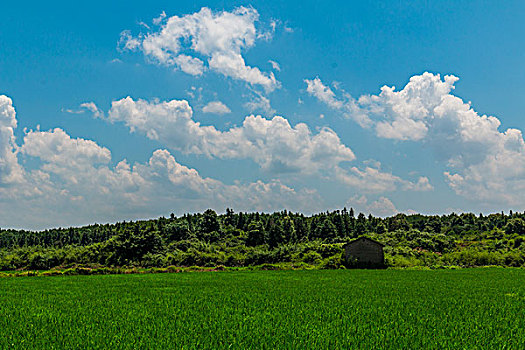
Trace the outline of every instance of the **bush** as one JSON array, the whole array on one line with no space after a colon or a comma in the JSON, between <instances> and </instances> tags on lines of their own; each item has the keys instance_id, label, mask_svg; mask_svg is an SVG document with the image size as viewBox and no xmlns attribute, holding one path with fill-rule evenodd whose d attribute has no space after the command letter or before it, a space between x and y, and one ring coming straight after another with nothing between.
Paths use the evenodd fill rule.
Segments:
<instances>
[{"instance_id":1,"label":"bush","mask_svg":"<svg viewBox=\"0 0 525 350\"><path fill-rule=\"evenodd\" d=\"M303 256L300 261L310 264L320 265L318 264L320 264L322 260L322 256L316 251L310 251L303 255Z\"/></svg>"},{"instance_id":2,"label":"bush","mask_svg":"<svg viewBox=\"0 0 525 350\"><path fill-rule=\"evenodd\" d=\"M336 269L341 268L344 263L344 259L343 259L341 254L337 254L322 260L319 266L322 269Z\"/></svg>"}]
</instances>

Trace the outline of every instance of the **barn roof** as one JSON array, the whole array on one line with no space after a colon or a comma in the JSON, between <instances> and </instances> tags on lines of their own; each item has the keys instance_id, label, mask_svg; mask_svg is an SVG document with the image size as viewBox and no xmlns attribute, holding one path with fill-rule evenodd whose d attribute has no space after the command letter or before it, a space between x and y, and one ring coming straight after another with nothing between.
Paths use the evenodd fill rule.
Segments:
<instances>
[{"instance_id":1,"label":"barn roof","mask_svg":"<svg viewBox=\"0 0 525 350\"><path fill-rule=\"evenodd\" d=\"M364 241L363 240L371 242L378 245L382 247L385 245L377 241L367 237L363 236L358 238L357 239L347 243L343 246L345 247L349 245L351 245L360 241Z\"/></svg>"}]
</instances>

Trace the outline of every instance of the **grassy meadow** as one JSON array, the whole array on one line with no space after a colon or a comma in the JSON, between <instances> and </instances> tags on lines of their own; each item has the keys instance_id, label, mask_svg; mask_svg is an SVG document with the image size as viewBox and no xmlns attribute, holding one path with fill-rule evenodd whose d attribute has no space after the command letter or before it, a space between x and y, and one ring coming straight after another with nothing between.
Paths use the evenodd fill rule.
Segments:
<instances>
[{"instance_id":1,"label":"grassy meadow","mask_svg":"<svg viewBox=\"0 0 525 350\"><path fill-rule=\"evenodd\" d=\"M131 349L147 348L214 349L256 349L295 348L299 349L376 348L416 348L459 349L463 348L514 349L525 348L525 269L481 268L475 269L419 271L413 270L366 270L203 272L198 273L0 278L0 348L76 349L81 348L104 349L114 348Z\"/></svg>"}]
</instances>

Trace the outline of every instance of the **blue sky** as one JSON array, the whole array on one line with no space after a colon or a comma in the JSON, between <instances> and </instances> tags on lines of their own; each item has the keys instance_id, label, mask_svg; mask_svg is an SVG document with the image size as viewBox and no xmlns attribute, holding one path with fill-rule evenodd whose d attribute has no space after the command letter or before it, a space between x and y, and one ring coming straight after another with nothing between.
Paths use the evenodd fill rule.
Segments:
<instances>
[{"instance_id":1,"label":"blue sky","mask_svg":"<svg viewBox=\"0 0 525 350\"><path fill-rule=\"evenodd\" d=\"M347 206L378 215L391 215L397 212L445 213L453 211L489 212L525 208L525 147L522 136L525 93L521 86L525 76L525 6L524 2L454 1L366 2L188 2L91 2L86 6L64 2L4 5L0 30L0 227L42 228L144 218L212 208L222 213L227 206L238 210L279 210L284 208L309 213Z\"/></svg>"}]
</instances>

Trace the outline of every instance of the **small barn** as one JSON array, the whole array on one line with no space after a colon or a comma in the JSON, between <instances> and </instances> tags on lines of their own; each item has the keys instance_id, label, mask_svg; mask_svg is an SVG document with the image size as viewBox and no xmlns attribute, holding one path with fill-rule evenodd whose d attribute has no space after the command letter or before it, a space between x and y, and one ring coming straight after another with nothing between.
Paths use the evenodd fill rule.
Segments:
<instances>
[{"instance_id":1,"label":"small barn","mask_svg":"<svg viewBox=\"0 0 525 350\"><path fill-rule=\"evenodd\" d=\"M381 268L385 267L384 260L384 254L383 249L384 245L372 239L365 237L361 237L342 246L344 249L345 259L347 266L366 268Z\"/></svg>"}]
</instances>

